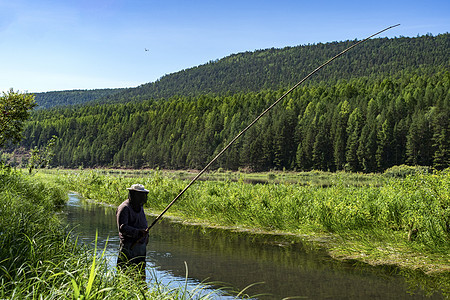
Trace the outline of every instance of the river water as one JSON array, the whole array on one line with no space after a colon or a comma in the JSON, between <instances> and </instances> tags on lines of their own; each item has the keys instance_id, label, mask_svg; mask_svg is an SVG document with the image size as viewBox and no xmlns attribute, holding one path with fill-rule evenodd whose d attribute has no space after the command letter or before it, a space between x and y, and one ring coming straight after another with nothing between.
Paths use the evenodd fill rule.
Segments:
<instances>
[{"instance_id":1,"label":"river water","mask_svg":"<svg viewBox=\"0 0 450 300\"><path fill-rule=\"evenodd\" d=\"M188 289L198 289L202 282L217 282L216 287L228 287L237 292L253 284L245 292L257 299L279 299L296 296L300 299L443 299L442 295L436 293L428 298L419 290L411 290L403 277L396 275L393 269L358 266L333 260L321 250L316 250L292 237L238 233L217 229L211 229L198 226L189 226L163 221L151 228L147 250L147 280L162 282L172 287L186 284L186 265L188 270ZM103 249L107 239L106 255L110 266L115 267L119 243L115 215L115 208L86 202L75 194L69 194L69 200L64 211L69 226L83 243L92 244L98 231L98 248ZM216 299L233 299L221 292L217 292ZM205 289L205 293L209 293L211 289ZM150 223L152 217L147 217Z\"/></svg>"}]
</instances>

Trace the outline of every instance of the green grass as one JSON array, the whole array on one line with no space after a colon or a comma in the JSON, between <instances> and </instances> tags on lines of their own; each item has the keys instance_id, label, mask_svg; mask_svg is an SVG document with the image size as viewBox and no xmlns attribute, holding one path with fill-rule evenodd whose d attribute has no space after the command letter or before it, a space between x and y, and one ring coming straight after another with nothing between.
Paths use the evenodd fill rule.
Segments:
<instances>
[{"instance_id":1,"label":"green grass","mask_svg":"<svg viewBox=\"0 0 450 300\"><path fill-rule=\"evenodd\" d=\"M329 172L321 171L299 172L293 172L275 171L254 173L241 171L233 172L220 169L218 170L210 171L203 174L201 178L210 181L242 181L246 183L286 183L311 186L311 185L327 187L335 184L336 180L343 181L348 185L357 186L378 185L382 185L385 179L384 176L369 174L345 172ZM152 176L156 173L166 178L177 180L190 180L196 176L199 171L189 170L191 171L182 170L172 171L174 170L132 169L63 169L57 170L61 173L67 173L88 172L93 171L100 175L107 175L116 177L135 178L142 178ZM417 169L413 167L406 168L402 166L393 168L384 174L389 177L397 177L401 174L412 173ZM54 173L54 170L41 170L40 173Z\"/></svg>"},{"instance_id":2,"label":"green grass","mask_svg":"<svg viewBox=\"0 0 450 300\"><path fill-rule=\"evenodd\" d=\"M450 296L450 181L449 170L433 173L428 170L415 170L402 166L378 175L315 172L294 174L277 173L270 177L279 179L281 183L247 184L240 174L227 176L238 176L237 181L230 179L222 181L204 181L195 183L169 211L168 215L179 218L184 221L233 229L298 235L308 240L317 241L329 250L330 255L336 258L378 265L395 265L404 269L436 277L441 290ZM68 188L98 202L120 204L127 196L127 187L134 183L140 183L150 190L146 210L157 215L186 185L188 181L179 179L173 174L148 169L143 177L109 175L106 171L80 170L75 171L54 171L50 174L40 174L52 178ZM305 178L297 183L291 183L293 178ZM285 176L287 183L282 183Z\"/></svg>"},{"instance_id":3,"label":"green grass","mask_svg":"<svg viewBox=\"0 0 450 300\"><path fill-rule=\"evenodd\" d=\"M397 177L378 179L376 185L367 184L362 186L347 183L347 178L335 176L330 184L325 188L320 185L288 184L246 184L242 181L216 181L196 182L169 211L174 215L208 221L214 224L229 226L241 226L266 230L275 230L298 233L310 230L322 232L344 234L353 231L373 232L378 236L380 230L395 236L400 236L407 240L411 232L410 241L421 245L431 251L440 252L449 250L450 205L450 179L448 170L433 174L416 174L401 178ZM119 204L127 197L127 187L136 182L144 184L150 191L147 206L151 211L158 213L185 187L186 181L165 177L162 173L155 171L146 177L134 178L103 175L95 171L81 171L74 173L63 173L57 177L61 183L95 201Z\"/></svg>"},{"instance_id":4,"label":"green grass","mask_svg":"<svg viewBox=\"0 0 450 300\"><path fill-rule=\"evenodd\" d=\"M149 285L137 282L131 276L108 268L102 253L98 254L96 250L78 243L72 239L56 214L57 208L67 200L67 190L50 176L29 176L1 167L0 174L0 299L210 299L211 295L203 291L205 284L192 291L185 287L171 288L158 282L151 282Z\"/></svg>"}]
</instances>

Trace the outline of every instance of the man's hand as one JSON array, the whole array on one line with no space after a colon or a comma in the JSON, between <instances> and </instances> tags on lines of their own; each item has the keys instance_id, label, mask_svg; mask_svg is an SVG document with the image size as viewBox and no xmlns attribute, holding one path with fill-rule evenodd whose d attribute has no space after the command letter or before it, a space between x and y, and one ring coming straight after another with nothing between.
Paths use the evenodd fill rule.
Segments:
<instances>
[{"instance_id":1,"label":"man's hand","mask_svg":"<svg viewBox=\"0 0 450 300\"><path fill-rule=\"evenodd\" d=\"M143 239L148 236L148 232L147 229L140 229L139 232L139 240L135 243L143 243ZM146 239L146 246L148 243L148 239Z\"/></svg>"},{"instance_id":2,"label":"man's hand","mask_svg":"<svg viewBox=\"0 0 450 300\"><path fill-rule=\"evenodd\" d=\"M139 232L140 237L142 237L142 238L148 235L148 231L145 229L140 229Z\"/></svg>"}]
</instances>

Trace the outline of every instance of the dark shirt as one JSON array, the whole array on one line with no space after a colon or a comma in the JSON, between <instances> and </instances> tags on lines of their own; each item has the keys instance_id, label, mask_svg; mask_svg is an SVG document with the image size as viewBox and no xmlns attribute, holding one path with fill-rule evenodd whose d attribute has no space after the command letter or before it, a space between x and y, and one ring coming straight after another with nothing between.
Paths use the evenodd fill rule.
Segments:
<instances>
[{"instance_id":1,"label":"dark shirt","mask_svg":"<svg viewBox=\"0 0 450 300\"><path fill-rule=\"evenodd\" d=\"M148 225L142 205L139 212L135 212L132 207L130 203L129 198L118 207L116 212L117 224L119 233L119 237L122 243L133 243L143 236L139 230L146 229ZM142 243L147 243L148 236L140 241Z\"/></svg>"}]
</instances>

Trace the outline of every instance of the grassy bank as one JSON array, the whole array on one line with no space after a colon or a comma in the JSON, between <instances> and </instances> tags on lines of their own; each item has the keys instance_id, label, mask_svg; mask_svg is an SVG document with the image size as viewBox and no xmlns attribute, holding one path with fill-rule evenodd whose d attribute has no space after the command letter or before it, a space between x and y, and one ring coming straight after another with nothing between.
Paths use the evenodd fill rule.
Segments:
<instances>
[{"instance_id":1,"label":"grassy bank","mask_svg":"<svg viewBox=\"0 0 450 300\"><path fill-rule=\"evenodd\" d=\"M0 299L192 299L208 299L210 295L199 297L201 293L201 287L195 291L188 291L183 288L177 289L169 288L159 283L152 283L147 287L137 282L133 278L107 268L106 261L100 251L79 244L70 238L59 218L57 212L59 206L64 204L67 198L67 191L48 177L44 176L29 176L0 167Z\"/></svg>"},{"instance_id":2,"label":"grassy bank","mask_svg":"<svg viewBox=\"0 0 450 300\"><path fill-rule=\"evenodd\" d=\"M234 182L239 181L254 184L260 183L279 184L279 183L326 187L334 185L337 178L342 181L345 181L347 185L358 186L364 186L368 185L379 186L384 182L383 176L376 176L359 173L354 173L344 172L336 173L320 171L300 172L288 172L280 171L260 172L256 173L241 171L227 171L220 169L204 173L200 180L213 181L229 181ZM169 179L180 180L191 180L198 174L199 170L160 170L156 171L152 169L103 169L83 169L83 172L95 171L98 175L108 175L116 177L124 177L143 178L151 176L157 172L159 175ZM398 168L392 168L386 175L391 176L404 175L418 169L414 168L410 169L402 166L401 171L395 170ZM60 169L58 173L71 173L78 172L81 170L69 169ZM41 170L45 172L52 174L54 170Z\"/></svg>"},{"instance_id":3,"label":"grassy bank","mask_svg":"<svg viewBox=\"0 0 450 300\"><path fill-rule=\"evenodd\" d=\"M332 257L377 265L395 265L407 270L419 270L426 275L438 278L439 288L448 294L450 289L450 181L449 170L437 173L399 172L392 170L382 175L365 175L378 178L359 178L358 181L366 184L354 184L345 173L328 176L326 185L316 184L312 172L310 183L293 184L289 183L269 184L245 184L243 180L231 181L198 182L189 189L169 211L169 215L185 222L196 223L234 229L297 235L318 243L327 248ZM68 187L95 201L118 204L128 197L126 187L138 182L143 184L150 190L147 208L149 212L157 214L185 187L186 181L175 179L158 171L147 171L145 177L110 176L93 170L73 172L55 172L52 176Z\"/></svg>"}]
</instances>

